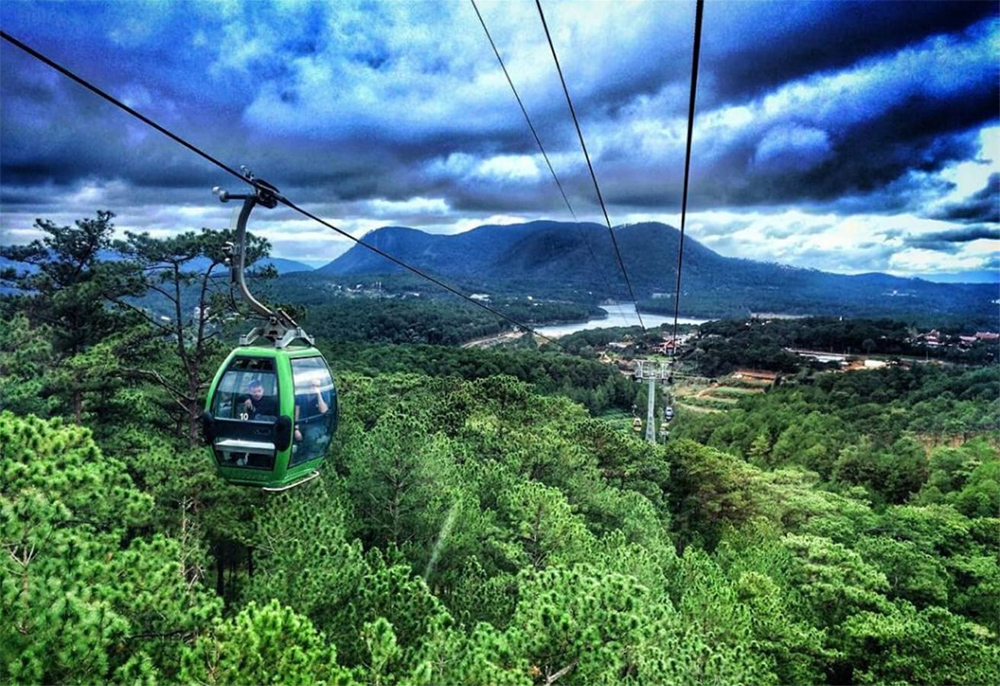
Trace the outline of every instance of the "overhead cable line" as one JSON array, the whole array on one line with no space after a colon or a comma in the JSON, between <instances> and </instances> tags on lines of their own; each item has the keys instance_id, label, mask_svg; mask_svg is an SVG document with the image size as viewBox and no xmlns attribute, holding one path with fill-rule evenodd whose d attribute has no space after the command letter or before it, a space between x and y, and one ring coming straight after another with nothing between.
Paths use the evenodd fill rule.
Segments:
<instances>
[{"instance_id":1,"label":"overhead cable line","mask_svg":"<svg viewBox=\"0 0 1000 686\"><path fill-rule=\"evenodd\" d=\"M0 29L0 37L87 89L133 116L215 165L221 168L247 184L248 181L243 174L203 151L187 141L109 94L21 41Z\"/></svg>"},{"instance_id":2,"label":"overhead cable line","mask_svg":"<svg viewBox=\"0 0 1000 686\"><path fill-rule=\"evenodd\" d=\"M635 307L640 326L645 333L646 329L643 323L636 298L615 236L612 227L605 203L602 196L589 154L587 150L582 132L555 49L549 29L539 0L535 0L537 7L568 105L595 189L600 204L603 212L614 249L632 301Z\"/></svg>"},{"instance_id":3,"label":"overhead cable line","mask_svg":"<svg viewBox=\"0 0 1000 686\"><path fill-rule=\"evenodd\" d=\"M0 31L0 37L96 94L212 163L237 177L242 181L254 185L252 180L144 115L135 110L96 86L5 32ZM302 208L280 195L274 195L280 203L338 233L365 248L425 279L529 333L558 346L557 342L484 303L468 296L446 283L365 242Z\"/></svg>"},{"instance_id":4,"label":"overhead cable line","mask_svg":"<svg viewBox=\"0 0 1000 686\"><path fill-rule=\"evenodd\" d=\"M590 241L579 225L579 221L574 210L546 152L538 134L532 122L493 39L479 10L475 0L470 0L484 31L530 130L566 205L588 250L592 261L604 282L608 296L612 297L613 292L604 270L600 266Z\"/></svg>"},{"instance_id":5,"label":"overhead cable line","mask_svg":"<svg viewBox=\"0 0 1000 686\"><path fill-rule=\"evenodd\" d=\"M492 48L529 128L538 146L552 176L567 207L574 220L578 221L575 213L561 183L558 178L534 126L519 95L495 43L477 6L475 0L470 0L479 20Z\"/></svg>"},{"instance_id":6,"label":"overhead cable line","mask_svg":"<svg viewBox=\"0 0 1000 686\"><path fill-rule=\"evenodd\" d=\"M681 221L678 249L672 343L672 352L676 355L678 319L681 294L681 280L689 182L691 155L699 62L704 0L697 0L690 89L687 129L687 137L682 198Z\"/></svg>"}]
</instances>

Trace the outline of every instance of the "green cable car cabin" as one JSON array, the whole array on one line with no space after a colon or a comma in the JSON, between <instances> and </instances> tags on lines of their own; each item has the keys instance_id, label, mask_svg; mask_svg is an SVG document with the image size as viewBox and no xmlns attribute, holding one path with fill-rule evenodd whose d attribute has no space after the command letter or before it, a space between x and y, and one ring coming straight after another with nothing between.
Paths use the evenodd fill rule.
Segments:
<instances>
[{"instance_id":1,"label":"green cable car cabin","mask_svg":"<svg viewBox=\"0 0 1000 686\"><path fill-rule=\"evenodd\" d=\"M221 200L240 199L244 201L236 220L235 243L227 246L226 253L233 281L253 310L267 321L242 338L240 347L233 350L219 369L210 386L202 419L204 437L211 449L220 476L230 483L258 487L268 490L284 490L316 477L337 427L338 409L336 389L331 372L323 356L313 345L313 340L284 311L267 308L250 294L244 278L244 251L247 219L257 203L273 209L278 200L277 189L245 172L247 181L255 187L252 194L234 195L216 188ZM253 345L258 338L268 342Z\"/></svg>"},{"instance_id":2,"label":"green cable car cabin","mask_svg":"<svg viewBox=\"0 0 1000 686\"><path fill-rule=\"evenodd\" d=\"M210 388L204 416L205 435L212 448L219 474L230 483L280 490L303 482L316 475L336 430L338 413L336 389L328 366L319 351L311 347L277 349L261 347L246 347L234 350L219 370Z\"/></svg>"}]
</instances>

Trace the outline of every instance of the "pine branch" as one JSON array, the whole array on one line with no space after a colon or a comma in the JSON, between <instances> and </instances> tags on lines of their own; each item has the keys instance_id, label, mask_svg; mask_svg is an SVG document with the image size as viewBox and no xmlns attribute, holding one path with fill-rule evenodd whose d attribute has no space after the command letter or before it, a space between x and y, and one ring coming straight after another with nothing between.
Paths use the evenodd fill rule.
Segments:
<instances>
[{"instance_id":1,"label":"pine branch","mask_svg":"<svg viewBox=\"0 0 1000 686\"><path fill-rule=\"evenodd\" d=\"M563 668L551 675L547 677L546 681L544 682L546 686L550 685L573 669L577 665L577 660L574 660Z\"/></svg>"},{"instance_id":2,"label":"pine branch","mask_svg":"<svg viewBox=\"0 0 1000 686\"><path fill-rule=\"evenodd\" d=\"M152 379L173 396L172 400L183 410L188 411L188 406L182 401L189 400L185 391L168 381L159 371L134 368L124 368L126 372Z\"/></svg>"}]
</instances>

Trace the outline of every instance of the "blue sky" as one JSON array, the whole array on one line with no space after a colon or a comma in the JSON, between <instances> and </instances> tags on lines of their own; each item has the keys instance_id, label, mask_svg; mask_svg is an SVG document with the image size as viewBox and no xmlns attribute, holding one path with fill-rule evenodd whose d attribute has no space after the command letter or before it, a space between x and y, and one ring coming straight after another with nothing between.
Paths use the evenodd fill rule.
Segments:
<instances>
[{"instance_id":1,"label":"blue sky","mask_svg":"<svg viewBox=\"0 0 1000 686\"><path fill-rule=\"evenodd\" d=\"M55 60L234 168L244 164L296 203L358 237L380 226L403 225L441 234L536 219L572 220L501 70L471 3L464 0L313 2L4 0L0 5L1 29ZM848 274L874 271L931 278L999 279L1000 228L1000 5L996 2L773 2L706 0L687 224L688 235L721 254ZM229 225L231 208L210 195L213 185L242 190L232 177L4 41L0 43L0 237L5 244L29 242L38 216L65 224L110 208L119 228L161 235ZM653 220L679 226L695 5L692 1L543 0L542 5L613 225ZM604 222L534 1L476 1L578 219ZM284 208L256 211L250 229L269 238L275 255L321 265L353 245L346 239Z\"/></svg>"}]
</instances>

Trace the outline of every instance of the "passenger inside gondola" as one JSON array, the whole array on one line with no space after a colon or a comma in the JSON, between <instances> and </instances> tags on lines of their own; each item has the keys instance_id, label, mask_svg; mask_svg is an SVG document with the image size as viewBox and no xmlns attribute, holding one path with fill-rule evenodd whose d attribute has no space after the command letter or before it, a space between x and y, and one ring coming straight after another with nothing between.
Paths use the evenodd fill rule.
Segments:
<instances>
[{"instance_id":1,"label":"passenger inside gondola","mask_svg":"<svg viewBox=\"0 0 1000 686\"><path fill-rule=\"evenodd\" d=\"M328 370L318 359L310 360L293 360L293 371L296 389L294 412L293 454L289 463L296 464L325 455L336 423L336 401L333 382Z\"/></svg>"},{"instance_id":2,"label":"passenger inside gondola","mask_svg":"<svg viewBox=\"0 0 1000 686\"><path fill-rule=\"evenodd\" d=\"M275 448L273 444L273 424L279 413L276 378L272 360L251 358L237 359L226 371L221 381L213 402L214 416L221 419L241 420L247 422L246 429L240 430L238 439L234 436L229 439L216 442L215 448L220 464L233 466L262 468L269 470L273 468L275 456Z\"/></svg>"},{"instance_id":3,"label":"passenger inside gondola","mask_svg":"<svg viewBox=\"0 0 1000 686\"><path fill-rule=\"evenodd\" d=\"M255 421L266 421L275 419L278 413L277 399L272 395L267 395L260 380L256 378L249 382L248 389L248 394L243 402L243 406L246 413L246 418Z\"/></svg>"}]
</instances>

